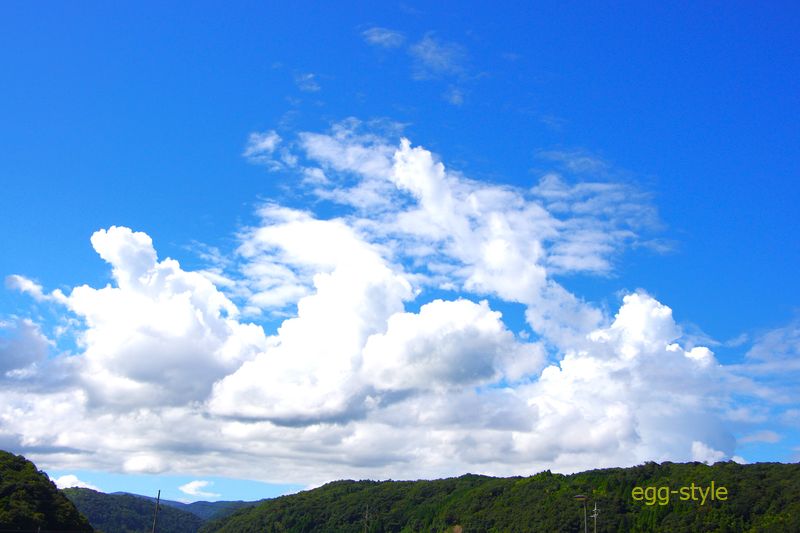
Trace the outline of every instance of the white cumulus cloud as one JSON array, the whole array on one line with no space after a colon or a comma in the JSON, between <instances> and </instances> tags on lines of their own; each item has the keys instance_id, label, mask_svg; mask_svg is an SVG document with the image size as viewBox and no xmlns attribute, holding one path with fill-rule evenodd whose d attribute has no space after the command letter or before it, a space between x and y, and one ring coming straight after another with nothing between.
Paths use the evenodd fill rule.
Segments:
<instances>
[{"instance_id":1,"label":"white cumulus cloud","mask_svg":"<svg viewBox=\"0 0 800 533\"><path fill-rule=\"evenodd\" d=\"M72 474L67 474L54 479L53 481L59 489L75 487L90 489L96 491L101 491L101 489L90 483L81 480L76 476Z\"/></svg>"},{"instance_id":2,"label":"white cumulus cloud","mask_svg":"<svg viewBox=\"0 0 800 533\"><path fill-rule=\"evenodd\" d=\"M213 482L202 480L194 480L178 487L180 491L190 496L193 496L209 498L217 498L221 496L221 494L202 490L205 488L213 485Z\"/></svg>"},{"instance_id":3,"label":"white cumulus cloud","mask_svg":"<svg viewBox=\"0 0 800 533\"><path fill-rule=\"evenodd\" d=\"M8 322L0 322L0 380L3 376L10 377L24 377L30 373L35 365L43 361L51 347L52 343L42 332L40 327L30 319L24 318L18 318Z\"/></svg>"},{"instance_id":4,"label":"white cumulus cloud","mask_svg":"<svg viewBox=\"0 0 800 533\"><path fill-rule=\"evenodd\" d=\"M727 456L724 452L713 449L701 441L692 441L692 460L697 461L704 462L708 464L712 464L725 458Z\"/></svg>"},{"instance_id":5,"label":"white cumulus cloud","mask_svg":"<svg viewBox=\"0 0 800 533\"><path fill-rule=\"evenodd\" d=\"M59 297L24 276L11 277L7 285L76 321L76 346L62 354L39 323L27 318L5 320L0 338L0 442L54 468L89 468L142 473L191 473L193 477L221 475L310 484L346 477L439 477L467 471L503 475L629 465L648 460L717 460L735 456L737 444L774 441L779 433L762 429L773 414L788 425L797 418L797 392L780 379L796 370L797 324L762 335L740 365L722 365L710 348L687 340L667 304L642 291L626 292L616 312L583 300L558 281L566 274L607 275L624 249L638 244L657 218L647 197L628 186L600 180L573 183L557 173L546 173L524 188L476 181L444 165L437 155L392 132L376 132L351 119L325 132L302 132L286 142L270 131L251 138L252 154L293 161L282 168L298 172L297 193L336 204L333 216L267 201L257 210L258 221L238 231L236 249L213 253L213 268L192 272L171 258L160 258L148 234L115 226L95 232L90 243L113 273L105 287L76 286ZM275 328L244 321L240 307L271 312ZM181 487L189 495L211 497L206 480L198 479Z\"/></svg>"},{"instance_id":6,"label":"white cumulus cloud","mask_svg":"<svg viewBox=\"0 0 800 533\"><path fill-rule=\"evenodd\" d=\"M448 301L436 300L423 306L418 313L398 313L389 317L385 334L375 334L368 339L363 351L363 373L370 384L378 390L437 389L456 388L493 381L509 373L513 378L539 370L543 362L543 353L535 348L527 350L516 342L502 322L500 313L489 309L487 302L476 303L466 300Z\"/></svg>"},{"instance_id":7,"label":"white cumulus cloud","mask_svg":"<svg viewBox=\"0 0 800 533\"><path fill-rule=\"evenodd\" d=\"M211 403L213 412L234 416L262 417L290 423L297 419L317 420L351 416L362 409L356 395L361 386L357 373L362 349L369 335L382 331L389 316L403 309L403 302L412 296L410 284L401 273L395 273L372 245L365 242L342 221L314 219L305 214L283 209L268 209L263 213L277 222L257 230L249 238L250 254L263 249L278 254L284 263L318 270L313 277L313 293L300 299L297 305L297 316L286 320L271 339L271 346L262 354L219 382L215 387Z\"/></svg>"},{"instance_id":8,"label":"white cumulus cloud","mask_svg":"<svg viewBox=\"0 0 800 533\"><path fill-rule=\"evenodd\" d=\"M111 265L115 284L98 289L84 285L73 289L65 302L70 310L83 319L86 325L80 342L85 346L80 377L92 400L101 405L172 405L205 398L213 383L264 349L266 338L261 327L237 322L237 307L204 276L182 270L177 261L170 259L158 260L149 235L122 227L113 227L95 233L90 240L97 253Z\"/></svg>"}]
</instances>

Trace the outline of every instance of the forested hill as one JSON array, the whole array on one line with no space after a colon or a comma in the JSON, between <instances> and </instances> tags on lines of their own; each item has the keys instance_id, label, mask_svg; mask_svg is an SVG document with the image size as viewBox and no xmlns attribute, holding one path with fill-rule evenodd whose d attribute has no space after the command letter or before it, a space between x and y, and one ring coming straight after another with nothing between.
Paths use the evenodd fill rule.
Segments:
<instances>
[{"instance_id":1,"label":"forested hill","mask_svg":"<svg viewBox=\"0 0 800 533\"><path fill-rule=\"evenodd\" d=\"M708 466L701 463L649 463L637 467L596 470L567 476L544 472L531 477L497 478L467 474L463 477L429 481L337 481L312 490L270 500L203 524L200 517L177 509L161 507L158 530L166 533L213 532L231 533L308 532L410 532L414 531L469 532L583 531L583 506L574 496L586 495L590 530L594 530L591 515L595 503L598 507L597 531L744 532L800 532L800 464L762 463L745 466L730 462ZM0 531L94 531L88 521L42 472L23 457L0 451ZM133 495L108 495L85 489L64 490L80 509L93 516L92 525L106 533L148 532L152 524L153 501Z\"/></svg>"},{"instance_id":2,"label":"forested hill","mask_svg":"<svg viewBox=\"0 0 800 533\"><path fill-rule=\"evenodd\" d=\"M226 518L207 522L200 531L225 533L314 532L409 532L415 531L462 532L576 532L583 531L583 508L574 496L581 494L588 496L589 531L594 530L591 515L595 502L598 508L597 532L653 531L686 532L800 532L800 464L779 464L767 463L744 465L728 462L708 466L701 463L648 463L639 467L596 470L567 476L545 472L526 478L495 478L473 475L433 481L337 481L309 491L265 501L255 507L241 510ZM711 501L711 482L715 497Z\"/></svg>"},{"instance_id":3,"label":"forested hill","mask_svg":"<svg viewBox=\"0 0 800 533\"><path fill-rule=\"evenodd\" d=\"M51 531L92 532L93 529L86 518L80 514L73 504L62 494L44 472L38 471L35 465L23 457L0 450L0 531Z\"/></svg>"},{"instance_id":4,"label":"forested hill","mask_svg":"<svg viewBox=\"0 0 800 533\"><path fill-rule=\"evenodd\" d=\"M179 509L195 515L205 521L212 518L221 518L227 516L237 510L246 507L250 507L256 505L258 501L217 501L213 502L203 501L198 501L190 503L185 503L176 501L161 499L160 501L162 505ZM127 495L136 497L146 499L155 503L156 499L154 497L122 492L110 493L110 495Z\"/></svg>"},{"instance_id":5,"label":"forested hill","mask_svg":"<svg viewBox=\"0 0 800 533\"><path fill-rule=\"evenodd\" d=\"M142 533L151 532L156 502L140 496L128 494L107 494L84 488L69 488L62 491L89 520L96 529L105 533ZM201 518L189 512L161 504L158 516L157 531L167 533L196 533L203 522Z\"/></svg>"}]
</instances>

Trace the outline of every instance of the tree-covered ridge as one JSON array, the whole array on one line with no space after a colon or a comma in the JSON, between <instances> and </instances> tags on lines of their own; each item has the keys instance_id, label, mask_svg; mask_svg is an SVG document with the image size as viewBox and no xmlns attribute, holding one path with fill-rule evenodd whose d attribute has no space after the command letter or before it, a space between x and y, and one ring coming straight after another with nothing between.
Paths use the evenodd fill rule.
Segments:
<instances>
[{"instance_id":1,"label":"tree-covered ridge","mask_svg":"<svg viewBox=\"0 0 800 533\"><path fill-rule=\"evenodd\" d=\"M105 533L149 533L152 527L156 502L143 497L129 494L107 494L84 488L69 488L62 491L89 520L96 529ZM157 531L167 533L196 533L203 522L201 518L187 511L162 504L158 513Z\"/></svg>"},{"instance_id":2,"label":"tree-covered ridge","mask_svg":"<svg viewBox=\"0 0 800 533\"><path fill-rule=\"evenodd\" d=\"M21 531L53 531L92 532L93 529L89 522L57 488L44 472L39 471L34 464L23 457L0 450L0 530Z\"/></svg>"},{"instance_id":3,"label":"tree-covered ridge","mask_svg":"<svg viewBox=\"0 0 800 533\"><path fill-rule=\"evenodd\" d=\"M198 501L186 505L183 509L205 520L227 517L239 509L251 507L257 504L257 502L231 501L222 501L214 502Z\"/></svg>"},{"instance_id":4,"label":"tree-covered ridge","mask_svg":"<svg viewBox=\"0 0 800 533\"><path fill-rule=\"evenodd\" d=\"M710 466L700 463L648 463L637 467L596 470L567 476L545 472L526 478L495 478L472 475L433 481L337 481L309 491L266 501L255 507L238 511L226 519L209 521L201 532L241 533L254 532L360 532L366 530L372 532L458 531L475 532L583 531L583 510L575 495L586 494L589 516L596 501L599 510L597 532L644 531L696 532L779 532L800 531L800 464L762 464L744 465L728 462ZM670 501L664 505L634 500L631 493L635 487L664 487L678 491L683 487L708 487L712 483L727 490L726 501L681 501L679 493L670 494Z\"/></svg>"},{"instance_id":5,"label":"tree-covered ridge","mask_svg":"<svg viewBox=\"0 0 800 533\"><path fill-rule=\"evenodd\" d=\"M194 514L205 521L214 518L221 518L229 515L239 509L256 505L258 501L217 501L213 502L205 501L198 501L190 503L185 503L171 500L161 499L160 501L163 506L171 507ZM145 499L155 502L156 498L149 496L142 495L123 492L116 492L111 495L127 495Z\"/></svg>"}]
</instances>

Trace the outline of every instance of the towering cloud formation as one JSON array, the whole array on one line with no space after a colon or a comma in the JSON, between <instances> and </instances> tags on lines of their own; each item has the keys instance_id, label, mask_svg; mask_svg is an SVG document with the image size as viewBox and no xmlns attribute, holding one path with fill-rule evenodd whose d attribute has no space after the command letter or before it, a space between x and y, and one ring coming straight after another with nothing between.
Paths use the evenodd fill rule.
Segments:
<instances>
[{"instance_id":1,"label":"towering cloud formation","mask_svg":"<svg viewBox=\"0 0 800 533\"><path fill-rule=\"evenodd\" d=\"M180 405L201 399L209 392L212 384L264 348L265 337L261 328L236 322L237 307L209 281L199 274L183 271L177 261L169 259L159 262L151 240L146 234L119 227L113 227L95 233L90 241L98 254L111 265L116 286L96 289L84 285L74 289L66 300L68 308L84 320L86 327L80 340L85 347L80 378L93 401L101 405L151 406Z\"/></svg>"},{"instance_id":2,"label":"towering cloud formation","mask_svg":"<svg viewBox=\"0 0 800 533\"><path fill-rule=\"evenodd\" d=\"M447 169L432 153L409 142L363 131L351 120L326 133L302 133L293 141L271 132L252 136L245 155L270 169L298 174L302 191L323 202L336 204L337 217L269 203L259 208L259 223L240 232L234 271L211 275L183 270L175 259L159 259L149 236L120 226L97 231L91 245L110 266L114 283L102 288L76 287L67 294L45 289L20 275L9 279L9 285L78 319L77 354L59 354L37 325L26 318L3 326L17 332L0 344L4 385L0 392L0 439L50 465L90 466L137 472L180 471L312 483L345 476L420 477L463 473L520 474L544 468L567 470L659 460L714 460L734 454L731 420L744 417L743 396L761 394L757 380L741 378L739 369L720 365L709 348L684 345L670 309L642 291L627 294L613 317L568 291L556 278L567 273L607 274L623 248L641 241L640 230L655 214L643 196L625 185L603 182L572 184L551 173L527 189L479 182ZM283 317L275 332L241 319L239 305L270 318ZM750 367L770 373L768 357L754 348ZM520 333L507 313L519 313L526 324ZM795 339L793 332L764 339Z\"/></svg>"}]
</instances>

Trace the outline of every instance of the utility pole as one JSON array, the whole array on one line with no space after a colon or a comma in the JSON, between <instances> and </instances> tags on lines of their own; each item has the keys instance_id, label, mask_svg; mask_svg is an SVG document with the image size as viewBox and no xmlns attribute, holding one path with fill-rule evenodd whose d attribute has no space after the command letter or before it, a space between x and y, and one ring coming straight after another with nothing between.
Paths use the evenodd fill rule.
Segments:
<instances>
[{"instance_id":1,"label":"utility pole","mask_svg":"<svg viewBox=\"0 0 800 533\"><path fill-rule=\"evenodd\" d=\"M597 533L597 521L598 513L597 504L595 501L594 506L593 514L591 515L594 521L594 533Z\"/></svg>"},{"instance_id":2,"label":"utility pole","mask_svg":"<svg viewBox=\"0 0 800 533\"><path fill-rule=\"evenodd\" d=\"M364 533L367 533L368 531L369 511L369 507L367 503L365 514L364 525Z\"/></svg>"},{"instance_id":3,"label":"utility pole","mask_svg":"<svg viewBox=\"0 0 800 533\"><path fill-rule=\"evenodd\" d=\"M584 533L588 533L588 523L587 519L586 500L589 498L585 495L580 494L575 496L575 499L582 502L583 503L584 517Z\"/></svg>"},{"instance_id":4,"label":"utility pole","mask_svg":"<svg viewBox=\"0 0 800 533\"><path fill-rule=\"evenodd\" d=\"M151 533L155 533L156 529L157 522L157 518L160 506L160 488L158 491L157 500L155 508L153 524L152 526Z\"/></svg>"}]
</instances>

